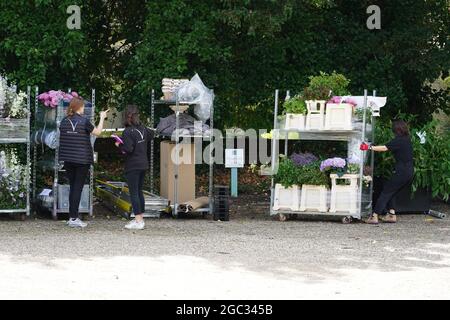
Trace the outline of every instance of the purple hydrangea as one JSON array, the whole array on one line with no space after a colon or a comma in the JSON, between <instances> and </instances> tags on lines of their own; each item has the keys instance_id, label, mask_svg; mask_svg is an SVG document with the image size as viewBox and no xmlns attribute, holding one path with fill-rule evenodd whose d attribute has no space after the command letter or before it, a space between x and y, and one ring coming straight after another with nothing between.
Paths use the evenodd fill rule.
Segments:
<instances>
[{"instance_id":1,"label":"purple hydrangea","mask_svg":"<svg viewBox=\"0 0 450 320\"><path fill-rule=\"evenodd\" d=\"M335 158L330 158L325 160L321 162L320 169L322 171L324 171L330 169L330 168L341 169L345 168L346 164L346 162L344 159L337 157L333 157Z\"/></svg>"},{"instance_id":2,"label":"purple hydrangea","mask_svg":"<svg viewBox=\"0 0 450 320\"><path fill-rule=\"evenodd\" d=\"M314 155L311 153L294 153L291 155L291 159L295 165L300 166L304 166L312 163L318 160L318 158Z\"/></svg>"}]
</instances>

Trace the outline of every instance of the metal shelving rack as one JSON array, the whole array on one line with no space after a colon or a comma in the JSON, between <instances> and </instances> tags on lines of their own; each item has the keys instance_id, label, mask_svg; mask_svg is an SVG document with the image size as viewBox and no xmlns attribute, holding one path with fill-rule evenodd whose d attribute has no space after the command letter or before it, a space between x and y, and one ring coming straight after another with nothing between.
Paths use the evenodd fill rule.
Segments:
<instances>
[{"instance_id":1,"label":"metal shelving rack","mask_svg":"<svg viewBox=\"0 0 450 320\"><path fill-rule=\"evenodd\" d=\"M178 179L178 169L180 145L180 138L200 138L213 144L213 137L212 137L214 126L214 105L211 106L210 113L210 135L180 135L179 129L179 117L182 112L179 106L188 104L180 101L176 95L175 100L155 100L155 90L152 90L151 97L151 125L154 126L155 106L171 106L175 105L176 124L175 137L172 137L172 141L174 141L176 145L176 160L174 174L175 183L174 184L174 192L175 202L173 205L172 214L174 217L178 217L178 185L180 182ZM214 161L213 148L210 148L209 159L209 172L208 176L209 186L208 190L209 206L208 208L197 209L197 210L193 212L201 213L204 215L209 214L213 214L213 197ZM153 190L154 186L154 146L152 142L151 146L150 167L151 194L155 192Z\"/></svg>"},{"instance_id":2,"label":"metal shelving rack","mask_svg":"<svg viewBox=\"0 0 450 320\"><path fill-rule=\"evenodd\" d=\"M59 160L59 135L57 135L57 147L54 151L46 147L46 151L54 152L52 163L53 171L53 176L52 191L53 199L52 218L56 220L59 213L69 213L69 208L60 208L58 205L59 190L62 185L60 183L60 174L65 172ZM89 180L89 203L88 208L80 208L80 213L88 214L91 218L93 215L94 179L94 165L90 165ZM64 103L61 99L55 113L51 119L56 125L56 130L59 130L60 124L66 115ZM37 201L36 193L37 189L37 181L36 183L38 159L37 145L34 145L33 152L33 199ZM84 115L90 119L91 123L94 123L95 117L95 107L96 93L95 89L92 89L91 98L91 110L90 115ZM37 131L37 126L39 122L39 108L37 96L40 88L36 87L35 112L35 125L34 130ZM53 110L46 110L44 117L45 117ZM68 91L71 92L70 88Z\"/></svg>"},{"instance_id":3,"label":"metal shelving rack","mask_svg":"<svg viewBox=\"0 0 450 320\"><path fill-rule=\"evenodd\" d=\"M278 133L278 137L272 136L272 141L271 148L272 152L271 169L272 174L271 187L270 216L278 215L280 221L285 221L288 215L308 216L337 217L341 218L343 223L349 223L354 219L360 219L364 216L370 214L372 207L372 201L373 179L370 183L368 187L363 188L364 166L369 166L372 177L373 178L374 160L374 152L361 153L360 162L358 202L358 210L357 214L351 214L347 212L327 212L309 211L273 210L275 191L274 173L278 164L279 156L279 140L284 140L284 155L288 157L288 146L289 140L295 140L300 141L304 140L321 141L347 141L350 148L350 140L353 138L358 138L362 141L369 141L369 143L374 143L375 137L375 117L371 116L370 121L370 125L366 116L367 111L363 113L362 125L351 130L298 130L281 128L278 117L279 94L279 90L276 90L275 95L274 122L274 135ZM367 90L364 90L364 103L363 110L368 111ZM296 137L289 136L291 132L297 133ZM376 91L374 91L372 96L376 97Z\"/></svg>"},{"instance_id":4,"label":"metal shelving rack","mask_svg":"<svg viewBox=\"0 0 450 320\"><path fill-rule=\"evenodd\" d=\"M25 119L26 125L26 131L22 131L22 135L4 137L3 134L0 137L0 144L26 144L26 149L27 164L25 165L30 165L31 161L31 118L31 88L29 85L27 88L27 118ZM26 182L27 186L26 201L26 208L22 208L4 209L0 210L0 214L19 214L21 219L24 220L26 216L30 216L31 211L30 208L30 170L27 170Z\"/></svg>"}]
</instances>

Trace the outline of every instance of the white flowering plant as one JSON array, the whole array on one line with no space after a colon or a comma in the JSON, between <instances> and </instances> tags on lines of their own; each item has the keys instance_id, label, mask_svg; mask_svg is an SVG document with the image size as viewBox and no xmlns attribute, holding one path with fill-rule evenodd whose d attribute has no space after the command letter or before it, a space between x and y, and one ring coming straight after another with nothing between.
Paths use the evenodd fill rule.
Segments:
<instances>
[{"instance_id":1,"label":"white flowering plant","mask_svg":"<svg viewBox=\"0 0 450 320\"><path fill-rule=\"evenodd\" d=\"M26 100L27 96L26 92L18 91L16 85L9 85L7 78L0 76L0 118L5 118L22 119L26 118L28 114L27 106L27 102Z\"/></svg>"},{"instance_id":2,"label":"white flowering plant","mask_svg":"<svg viewBox=\"0 0 450 320\"><path fill-rule=\"evenodd\" d=\"M13 148L0 151L0 209L23 209L26 207L27 193L27 177L28 175L27 170L31 170L29 166L20 163L17 150Z\"/></svg>"}]
</instances>

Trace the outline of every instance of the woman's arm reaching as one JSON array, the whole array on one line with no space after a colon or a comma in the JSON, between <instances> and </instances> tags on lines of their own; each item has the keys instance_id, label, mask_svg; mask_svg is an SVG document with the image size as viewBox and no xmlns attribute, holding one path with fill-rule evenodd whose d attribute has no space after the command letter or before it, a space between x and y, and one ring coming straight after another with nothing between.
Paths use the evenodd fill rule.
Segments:
<instances>
[{"instance_id":1,"label":"woman's arm reaching","mask_svg":"<svg viewBox=\"0 0 450 320\"><path fill-rule=\"evenodd\" d=\"M108 110L100 112L100 120L98 125L92 132L93 135L97 136L97 137L101 135L102 131L103 131L104 121L106 118L109 111L109 108Z\"/></svg>"},{"instance_id":2,"label":"woman's arm reaching","mask_svg":"<svg viewBox=\"0 0 450 320\"><path fill-rule=\"evenodd\" d=\"M377 152L384 152L388 151L388 148L386 146L382 145L380 146L370 146L369 149L370 150Z\"/></svg>"}]
</instances>

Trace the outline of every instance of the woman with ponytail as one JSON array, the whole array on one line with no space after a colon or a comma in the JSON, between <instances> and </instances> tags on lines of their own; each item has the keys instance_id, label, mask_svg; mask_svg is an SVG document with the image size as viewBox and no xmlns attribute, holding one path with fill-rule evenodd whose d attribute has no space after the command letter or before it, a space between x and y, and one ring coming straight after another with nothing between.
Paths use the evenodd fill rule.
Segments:
<instances>
[{"instance_id":1,"label":"woman with ponytail","mask_svg":"<svg viewBox=\"0 0 450 320\"><path fill-rule=\"evenodd\" d=\"M83 117L85 105L82 99L75 97L70 102L67 112L67 116L61 121L60 128L59 162L64 162L64 168L70 183L69 206L69 210L70 218L68 222L69 227L78 228L83 228L88 225L80 220L79 210L79 206L83 189L90 167L93 163L93 149L90 137L92 135L99 136L102 132L105 119L109 110L100 112L100 121L97 127L94 127L92 123L85 117Z\"/></svg>"},{"instance_id":2,"label":"woman with ponytail","mask_svg":"<svg viewBox=\"0 0 450 320\"><path fill-rule=\"evenodd\" d=\"M139 110L137 106L133 105L128 105L124 115L124 123L125 129L122 136L123 143L116 142L116 146L120 148L125 157L125 175L129 189L133 212L136 218L125 226L126 229L135 230L144 230L145 224L143 215L145 211L145 201L143 191L143 187L145 174L149 167L148 154L148 145L154 137L153 131L142 125L139 116Z\"/></svg>"}]
</instances>

